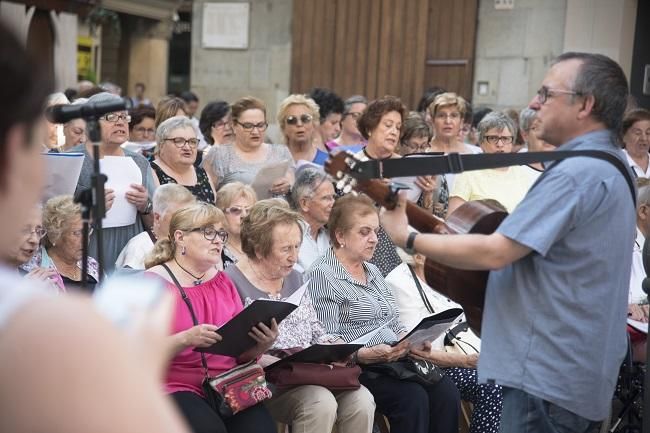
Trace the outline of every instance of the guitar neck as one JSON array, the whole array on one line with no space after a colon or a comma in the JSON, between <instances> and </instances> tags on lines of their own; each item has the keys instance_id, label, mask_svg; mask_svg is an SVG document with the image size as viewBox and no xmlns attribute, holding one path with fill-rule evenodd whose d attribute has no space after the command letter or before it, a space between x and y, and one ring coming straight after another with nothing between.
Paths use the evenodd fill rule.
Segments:
<instances>
[{"instance_id":1,"label":"guitar neck","mask_svg":"<svg viewBox=\"0 0 650 433\"><path fill-rule=\"evenodd\" d=\"M422 208L411 202L407 202L407 206L406 211L410 225L420 232L423 233L436 233L439 226L444 225L444 221L432 214L430 210Z\"/></svg>"}]
</instances>

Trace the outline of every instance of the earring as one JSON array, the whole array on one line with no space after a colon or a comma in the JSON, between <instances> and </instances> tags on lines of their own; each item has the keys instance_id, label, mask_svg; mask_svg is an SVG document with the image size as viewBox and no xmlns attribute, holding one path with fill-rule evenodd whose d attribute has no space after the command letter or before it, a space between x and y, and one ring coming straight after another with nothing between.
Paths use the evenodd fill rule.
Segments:
<instances>
[{"instance_id":1,"label":"earring","mask_svg":"<svg viewBox=\"0 0 650 433\"><path fill-rule=\"evenodd\" d=\"M185 246L182 246L181 251L181 255L186 255L186 250Z\"/></svg>"},{"instance_id":2,"label":"earring","mask_svg":"<svg viewBox=\"0 0 650 433\"><path fill-rule=\"evenodd\" d=\"M341 248L345 248L345 244L343 243L341 243L340 246Z\"/></svg>"}]
</instances>

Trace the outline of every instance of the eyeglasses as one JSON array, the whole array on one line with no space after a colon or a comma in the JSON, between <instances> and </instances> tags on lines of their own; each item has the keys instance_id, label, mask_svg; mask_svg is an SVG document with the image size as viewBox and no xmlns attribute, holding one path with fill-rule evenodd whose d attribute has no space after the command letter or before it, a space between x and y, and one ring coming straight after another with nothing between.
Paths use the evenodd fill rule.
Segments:
<instances>
[{"instance_id":1,"label":"eyeglasses","mask_svg":"<svg viewBox=\"0 0 650 433\"><path fill-rule=\"evenodd\" d=\"M229 213L234 216L238 216L242 214L248 215L250 211L251 207L231 206L229 207L224 209L224 213Z\"/></svg>"},{"instance_id":2,"label":"eyeglasses","mask_svg":"<svg viewBox=\"0 0 650 433\"><path fill-rule=\"evenodd\" d=\"M193 138L187 139L180 137L176 137L174 138L166 138L162 141L169 141L173 142L176 147L180 149L181 148L183 148L188 143L189 147L194 148L198 146L199 141L197 138Z\"/></svg>"},{"instance_id":3,"label":"eyeglasses","mask_svg":"<svg viewBox=\"0 0 650 433\"><path fill-rule=\"evenodd\" d=\"M546 86L542 86L537 92L537 97L540 104L544 104L548 99L558 95L559 94L564 94L577 96L581 96L583 94L580 92L570 90L556 89L552 89Z\"/></svg>"},{"instance_id":4,"label":"eyeglasses","mask_svg":"<svg viewBox=\"0 0 650 433\"><path fill-rule=\"evenodd\" d=\"M151 128L138 127L134 127L132 131L144 134L153 134L155 133L155 129Z\"/></svg>"},{"instance_id":5,"label":"eyeglasses","mask_svg":"<svg viewBox=\"0 0 650 433\"><path fill-rule=\"evenodd\" d=\"M436 119L443 120L451 119L452 120L457 120L461 118L461 114L459 112L445 113L440 112L442 113L437 113L435 116Z\"/></svg>"},{"instance_id":6,"label":"eyeglasses","mask_svg":"<svg viewBox=\"0 0 650 433\"><path fill-rule=\"evenodd\" d=\"M46 228L40 227L34 227L33 229L29 227L25 227L21 232L25 237L32 237L30 236L34 234L39 240L46 236L47 232Z\"/></svg>"},{"instance_id":7,"label":"eyeglasses","mask_svg":"<svg viewBox=\"0 0 650 433\"><path fill-rule=\"evenodd\" d=\"M101 119L105 120L109 122L114 123L118 122L118 120L122 120L128 123L131 121L132 117L130 115L111 113L101 117Z\"/></svg>"},{"instance_id":8,"label":"eyeglasses","mask_svg":"<svg viewBox=\"0 0 650 433\"><path fill-rule=\"evenodd\" d=\"M219 120L213 124L213 126L215 129L219 129L224 128L231 125L231 121L229 120L225 121L223 120Z\"/></svg>"},{"instance_id":9,"label":"eyeglasses","mask_svg":"<svg viewBox=\"0 0 650 433\"><path fill-rule=\"evenodd\" d=\"M233 122L241 126L244 130L248 132L252 132L252 130L256 128L261 132L265 131L269 125L265 122L261 122L256 124L247 122L241 124L238 120Z\"/></svg>"},{"instance_id":10,"label":"eyeglasses","mask_svg":"<svg viewBox=\"0 0 650 433\"><path fill-rule=\"evenodd\" d=\"M78 238L82 236L83 232L82 228L78 230L75 230L70 232L73 236L78 237ZM94 231L94 227L92 226L89 227L88 236L90 236L92 235Z\"/></svg>"},{"instance_id":11,"label":"eyeglasses","mask_svg":"<svg viewBox=\"0 0 650 433\"><path fill-rule=\"evenodd\" d=\"M313 118L312 116L308 114L303 114L305 115L297 116L288 116L286 119L286 124L291 125L296 125L300 122L302 124L308 124L312 122Z\"/></svg>"},{"instance_id":12,"label":"eyeglasses","mask_svg":"<svg viewBox=\"0 0 650 433\"><path fill-rule=\"evenodd\" d=\"M201 231L207 241L213 242L218 236L222 243L226 243L228 239L228 232L222 229L218 230L210 226L205 226L207 227L196 228L189 231L194 232Z\"/></svg>"},{"instance_id":13,"label":"eyeglasses","mask_svg":"<svg viewBox=\"0 0 650 433\"><path fill-rule=\"evenodd\" d=\"M354 118L354 119L358 119L362 114L362 112L349 112L344 114L344 118L346 116L350 116Z\"/></svg>"},{"instance_id":14,"label":"eyeglasses","mask_svg":"<svg viewBox=\"0 0 650 433\"><path fill-rule=\"evenodd\" d=\"M486 141L490 144L495 145L500 141L504 144L508 145L513 143L514 137L512 136L503 136L489 135L484 137L485 141Z\"/></svg>"}]
</instances>

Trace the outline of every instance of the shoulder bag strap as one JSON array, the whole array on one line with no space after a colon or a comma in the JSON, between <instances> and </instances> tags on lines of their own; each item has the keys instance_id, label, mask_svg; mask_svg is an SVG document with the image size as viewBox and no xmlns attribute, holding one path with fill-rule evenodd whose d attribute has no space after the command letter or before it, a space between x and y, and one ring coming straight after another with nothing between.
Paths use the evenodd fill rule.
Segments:
<instances>
[{"instance_id":1,"label":"shoulder bag strap","mask_svg":"<svg viewBox=\"0 0 650 433\"><path fill-rule=\"evenodd\" d=\"M424 304L427 309L431 314L435 313L435 312L429 301L419 280L419 279L415 273L413 267L409 264L407 264L417 288L420 295Z\"/></svg>"},{"instance_id":2,"label":"shoulder bag strap","mask_svg":"<svg viewBox=\"0 0 650 433\"><path fill-rule=\"evenodd\" d=\"M187 296L186 293L173 273L169 267L163 262L162 267L167 271L180 293L182 298L189 310L194 326L198 325L198 322L190 300ZM200 352L201 360L204 371L206 378L209 377L209 371L205 355L203 352Z\"/></svg>"}]
</instances>

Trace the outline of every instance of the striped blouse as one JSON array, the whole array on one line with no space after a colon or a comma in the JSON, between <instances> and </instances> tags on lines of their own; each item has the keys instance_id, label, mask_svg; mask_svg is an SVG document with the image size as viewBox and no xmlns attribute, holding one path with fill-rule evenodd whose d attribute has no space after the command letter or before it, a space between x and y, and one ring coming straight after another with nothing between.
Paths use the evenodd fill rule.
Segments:
<instances>
[{"instance_id":1,"label":"striped blouse","mask_svg":"<svg viewBox=\"0 0 650 433\"><path fill-rule=\"evenodd\" d=\"M306 279L311 279L309 289L318 317L323 324L327 333L349 342L382 326L387 325L372 338L367 345L371 346L383 343L392 343L398 340L398 335L407 330L400 321L398 308L391 290L377 267L367 262L363 263L367 278L367 284L356 281L335 256L333 250L329 249L323 256L316 260L306 275Z\"/></svg>"}]
</instances>

